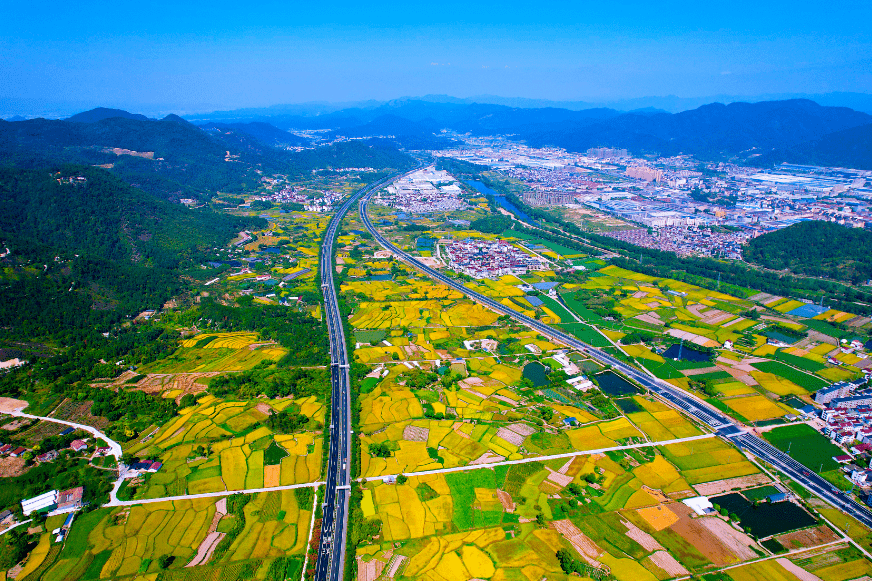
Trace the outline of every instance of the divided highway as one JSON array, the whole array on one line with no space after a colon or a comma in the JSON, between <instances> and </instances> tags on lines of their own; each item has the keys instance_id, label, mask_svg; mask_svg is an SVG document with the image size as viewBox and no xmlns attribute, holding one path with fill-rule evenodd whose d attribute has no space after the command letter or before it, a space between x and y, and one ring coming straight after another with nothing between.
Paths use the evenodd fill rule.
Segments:
<instances>
[{"instance_id":1,"label":"divided highway","mask_svg":"<svg viewBox=\"0 0 872 581\"><path fill-rule=\"evenodd\" d=\"M397 178L399 173L373 183L357 192L342 205L332 218L323 236L319 260L319 268L330 347L331 363L331 408L330 441L320 541L315 569L315 581L339 581L343 574L349 498L350 494L351 412L349 361L346 341L333 278L333 249L340 224L350 208L361 196L367 195Z\"/></svg>"},{"instance_id":2,"label":"divided highway","mask_svg":"<svg viewBox=\"0 0 872 581\"><path fill-rule=\"evenodd\" d=\"M367 207L372 191L361 200L359 210L360 216L367 229L381 246L390 251L405 262L426 274L430 277L463 293L473 300L513 319L568 346L586 353L603 364L610 365L669 402L708 426L739 447L770 464L837 508L850 515L868 527L872 528L872 513L864 506L856 502L827 481L760 438L742 429L730 418L706 403L666 382L641 371L619 360L605 352L559 330L555 329L468 288L453 279L422 263L387 240L375 229L367 214Z\"/></svg>"}]
</instances>

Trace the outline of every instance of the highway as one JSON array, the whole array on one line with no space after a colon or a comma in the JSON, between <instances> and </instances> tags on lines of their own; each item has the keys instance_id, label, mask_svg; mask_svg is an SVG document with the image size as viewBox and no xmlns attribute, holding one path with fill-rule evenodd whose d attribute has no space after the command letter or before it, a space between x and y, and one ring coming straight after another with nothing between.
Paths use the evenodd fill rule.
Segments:
<instances>
[{"instance_id":1,"label":"highway","mask_svg":"<svg viewBox=\"0 0 872 581\"><path fill-rule=\"evenodd\" d=\"M339 581L342 577L345 552L351 476L350 469L351 436L352 432L349 363L346 341L333 278L333 249L337 233L344 217L355 202L361 197L398 178L400 174L394 174L371 184L352 195L335 213L323 235L319 261L320 275L330 347L331 363L331 409L330 440L321 532L315 571L315 581Z\"/></svg>"},{"instance_id":2,"label":"highway","mask_svg":"<svg viewBox=\"0 0 872 581\"><path fill-rule=\"evenodd\" d=\"M778 469L812 492L872 529L872 513L863 505L856 502L820 476L797 462L767 442L741 428L730 418L708 404L666 382L641 371L590 345L470 289L455 280L420 262L388 241L375 228L366 213L371 191L361 201L359 209L360 216L367 229L381 246L395 254L400 259L434 279L463 293L473 300L513 319L563 344L586 353L603 364L612 366L644 387L708 426L724 438Z\"/></svg>"}]
</instances>

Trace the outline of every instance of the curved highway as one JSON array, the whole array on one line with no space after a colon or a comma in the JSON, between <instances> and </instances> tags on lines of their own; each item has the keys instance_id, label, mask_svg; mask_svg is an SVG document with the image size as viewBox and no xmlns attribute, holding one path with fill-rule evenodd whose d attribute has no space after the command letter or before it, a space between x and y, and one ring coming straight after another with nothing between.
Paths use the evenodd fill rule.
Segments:
<instances>
[{"instance_id":1,"label":"curved highway","mask_svg":"<svg viewBox=\"0 0 872 581\"><path fill-rule=\"evenodd\" d=\"M664 381L640 371L603 351L470 289L453 279L422 263L387 240L375 229L367 214L367 207L372 190L361 201L359 209L360 216L367 229L381 246L390 251L405 262L426 274L430 277L463 293L473 300L513 319L568 346L586 353L601 363L614 367L643 386L708 426L739 447L768 463L798 482L807 489L872 529L872 512L824 479L765 441L741 429L732 419L704 402Z\"/></svg>"},{"instance_id":2,"label":"curved highway","mask_svg":"<svg viewBox=\"0 0 872 581\"><path fill-rule=\"evenodd\" d=\"M346 538L348 503L350 492L351 412L349 364L346 341L333 278L333 249L340 224L350 208L360 197L371 192L396 179L401 174L394 174L371 184L352 195L333 216L323 236L319 259L319 268L330 347L331 363L331 408L330 441L320 542L315 569L315 581L338 581L342 577Z\"/></svg>"}]
</instances>

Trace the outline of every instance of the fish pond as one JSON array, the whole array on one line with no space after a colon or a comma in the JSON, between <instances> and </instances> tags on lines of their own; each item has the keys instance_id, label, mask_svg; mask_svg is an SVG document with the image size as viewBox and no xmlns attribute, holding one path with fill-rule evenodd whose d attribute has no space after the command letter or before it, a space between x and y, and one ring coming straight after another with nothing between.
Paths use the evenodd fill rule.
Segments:
<instances>
[{"instance_id":1,"label":"fish pond","mask_svg":"<svg viewBox=\"0 0 872 581\"><path fill-rule=\"evenodd\" d=\"M540 387L548 385L550 383L547 377L548 369L538 362L532 362L524 366L522 374L525 379L529 379L533 383L534 387Z\"/></svg>"},{"instance_id":2,"label":"fish pond","mask_svg":"<svg viewBox=\"0 0 872 581\"><path fill-rule=\"evenodd\" d=\"M815 525L817 521L813 516L797 505L789 501L775 502L761 502L755 505L738 493L731 493L726 495L710 498L712 503L726 509L730 513L738 516L742 527L758 538L764 538L769 536Z\"/></svg>"},{"instance_id":3,"label":"fish pond","mask_svg":"<svg viewBox=\"0 0 872 581\"><path fill-rule=\"evenodd\" d=\"M638 393L637 387L613 372L608 371L597 375L596 374L595 378L601 391L611 396L620 396Z\"/></svg>"}]
</instances>

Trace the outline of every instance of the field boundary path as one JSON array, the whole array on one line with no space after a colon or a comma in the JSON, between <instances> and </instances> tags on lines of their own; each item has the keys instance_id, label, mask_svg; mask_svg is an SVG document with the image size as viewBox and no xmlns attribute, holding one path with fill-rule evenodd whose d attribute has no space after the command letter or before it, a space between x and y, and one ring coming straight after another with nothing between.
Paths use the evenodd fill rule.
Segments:
<instances>
[{"instance_id":1,"label":"field boundary path","mask_svg":"<svg viewBox=\"0 0 872 581\"><path fill-rule=\"evenodd\" d=\"M506 460L477 464L470 464L448 468L423 471L400 473L406 476L419 476L490 468L497 466L514 465L558 459L571 458L588 455L601 454L608 452L669 445L712 438L716 437L716 433L705 433L700 435L677 439L653 442L648 442L581 451L576 451L552 455L531 457L513 460ZM386 474L356 479L359 481L380 479L399 476L401 474Z\"/></svg>"},{"instance_id":2,"label":"field boundary path","mask_svg":"<svg viewBox=\"0 0 872 581\"><path fill-rule=\"evenodd\" d=\"M129 506L143 504L162 502L167 502L200 498L223 497L235 494L252 494L283 490L287 490L310 487L316 487L323 484L323 482L309 482L296 484L252 489L230 490L202 493L143 499L130 500L124 501L116 498L112 500L104 506Z\"/></svg>"},{"instance_id":3,"label":"field boundary path","mask_svg":"<svg viewBox=\"0 0 872 581\"><path fill-rule=\"evenodd\" d=\"M604 365L608 365L619 371L668 403L713 429L717 434L739 448L749 452L777 468L812 493L861 522L866 527L872 529L872 512L826 480L767 442L741 428L735 420L701 399L647 373L635 368L605 352L582 341L571 335L543 323L469 288L440 272L426 265L388 240L374 227L367 213L367 206L372 193L363 197L359 206L359 214L362 222L378 244L404 262L433 279L457 290L476 302L516 321L560 343L589 355Z\"/></svg>"}]
</instances>

